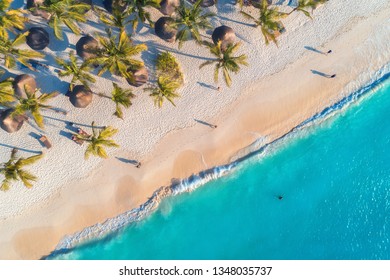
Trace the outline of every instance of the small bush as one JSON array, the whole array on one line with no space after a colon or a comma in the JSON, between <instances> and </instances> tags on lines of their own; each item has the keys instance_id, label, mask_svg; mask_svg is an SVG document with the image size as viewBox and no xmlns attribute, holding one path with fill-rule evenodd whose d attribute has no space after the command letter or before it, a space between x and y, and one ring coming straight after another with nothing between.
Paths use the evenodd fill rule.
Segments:
<instances>
[{"instance_id":1,"label":"small bush","mask_svg":"<svg viewBox=\"0 0 390 280\"><path fill-rule=\"evenodd\" d=\"M181 85L182 85L184 81L182 72L181 71L180 67L174 56L168 52L164 52L160 54L159 54L157 58L156 65L157 75L167 77L177 82Z\"/></svg>"}]
</instances>

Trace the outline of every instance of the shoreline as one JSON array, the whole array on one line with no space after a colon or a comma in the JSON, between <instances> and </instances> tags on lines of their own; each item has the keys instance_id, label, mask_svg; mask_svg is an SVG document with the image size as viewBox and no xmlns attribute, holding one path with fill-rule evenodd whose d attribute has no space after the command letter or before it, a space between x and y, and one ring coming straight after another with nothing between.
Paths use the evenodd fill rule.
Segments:
<instances>
[{"instance_id":1,"label":"shoreline","mask_svg":"<svg viewBox=\"0 0 390 280\"><path fill-rule=\"evenodd\" d=\"M115 217L110 218L103 222L84 229L69 236L65 236L56 247L56 249L47 256L43 256L42 259L49 257L55 256L82 244L103 238L131 224L139 221L151 215L158 207L162 200L168 197L182 194L187 192L191 192L213 180L226 176L236 171L236 166L254 157L259 156L269 148L279 144L288 137L301 132L308 127L314 126L322 122L336 114L340 114L344 109L354 105L362 99L373 93L380 84L390 79L389 64L382 68L387 70L385 74L369 84L363 86L357 91L352 93L333 105L324 109L324 110L304 121L285 134L269 143L267 143L259 148L253 149L255 143L243 149L248 150L247 154L239 157L233 161L220 166L216 166L193 175L169 186L163 186L156 190L148 200L137 208L132 209Z\"/></svg>"},{"instance_id":2,"label":"shoreline","mask_svg":"<svg viewBox=\"0 0 390 280\"><path fill-rule=\"evenodd\" d=\"M38 258L52 251L64 235L68 235L117 215L144 203L153 192L162 186L171 185L171 178L186 178L203 170L226 163L241 150L253 143L259 136L267 138L267 143L284 134L303 121L352 92L354 88L368 81L372 73L377 71L379 61L385 63L390 61L389 50L383 49L385 58L379 58L376 65L372 65L372 58L362 56L371 50L370 40L380 24L388 20L389 4L385 9L358 22L356 27L334 38L325 45L337 51L327 58L314 53L307 53L281 71L253 82L244 92L215 118L208 120L219 124L216 130L197 125L167 132L154 147L152 152L142 158L142 168L138 170L111 158L90 173L90 179L77 181L53 194L45 206L29 209L30 213L12 217L12 223L9 219L0 221L0 230L8 229L8 233L1 236L0 243L2 248L0 258L9 258L22 259ZM312 67L318 67L322 70L332 70L340 73L334 81L312 75L308 70ZM390 30L383 25L384 38L390 34ZM354 50L349 53L351 46L355 46ZM354 67L353 71L346 66ZM235 129L233 134L231 128Z\"/></svg>"}]
</instances>

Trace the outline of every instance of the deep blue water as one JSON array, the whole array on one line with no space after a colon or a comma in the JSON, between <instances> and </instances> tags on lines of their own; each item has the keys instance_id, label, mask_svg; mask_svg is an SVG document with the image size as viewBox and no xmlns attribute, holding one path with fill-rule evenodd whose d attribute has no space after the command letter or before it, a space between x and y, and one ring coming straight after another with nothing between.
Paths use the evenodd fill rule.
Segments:
<instances>
[{"instance_id":1,"label":"deep blue water","mask_svg":"<svg viewBox=\"0 0 390 280\"><path fill-rule=\"evenodd\" d=\"M319 124L306 128L282 141L266 151L266 155L254 157L240 164L237 170L227 176L211 182L191 193L172 197L162 202L158 210L147 218L111 235L105 239L92 242L55 257L59 259L390 259L390 81L386 80L371 94ZM277 196L284 196L281 201Z\"/></svg>"}]
</instances>

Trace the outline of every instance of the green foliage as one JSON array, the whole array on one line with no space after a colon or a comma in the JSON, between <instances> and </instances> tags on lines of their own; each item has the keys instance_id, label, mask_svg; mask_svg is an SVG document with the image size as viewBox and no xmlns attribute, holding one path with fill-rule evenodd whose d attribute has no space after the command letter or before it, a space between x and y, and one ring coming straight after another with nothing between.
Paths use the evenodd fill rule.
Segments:
<instances>
[{"instance_id":1,"label":"green foliage","mask_svg":"<svg viewBox=\"0 0 390 280\"><path fill-rule=\"evenodd\" d=\"M121 119L123 119L123 114L122 107L129 108L132 104L131 99L135 97L135 96L130 89L124 89L120 87L115 83L113 83L113 90L111 94L111 96L107 96L101 93L97 95L107 98L111 100L115 103L116 107L116 109L113 115Z\"/></svg>"},{"instance_id":2,"label":"green foliage","mask_svg":"<svg viewBox=\"0 0 390 280\"><path fill-rule=\"evenodd\" d=\"M37 177L31 173L22 168L26 167L24 166L32 165L43 157L43 154L33 156L26 158L19 158L16 156L17 152L17 149L12 149L11 156L8 162L0 164L0 174L4 176L4 178L1 183L0 190L5 191L9 190L10 186L13 181L22 181L27 188L31 188L33 182L37 181Z\"/></svg>"},{"instance_id":3,"label":"green foliage","mask_svg":"<svg viewBox=\"0 0 390 280\"><path fill-rule=\"evenodd\" d=\"M156 63L157 75L160 76L165 76L179 83L180 85L183 84L183 75L179 65L175 58L171 53L167 52L162 52L164 53L159 54L157 58Z\"/></svg>"},{"instance_id":4,"label":"green foliage","mask_svg":"<svg viewBox=\"0 0 390 280\"><path fill-rule=\"evenodd\" d=\"M55 58L57 64L61 66L65 70L61 70L58 74L60 77L73 76L70 85L69 90L72 91L77 81L78 81L86 87L89 88L89 82L93 83L97 80L89 73L92 69L90 65L85 62L81 64L77 64L77 59L73 52L69 52L69 62L59 58Z\"/></svg>"},{"instance_id":5,"label":"green foliage","mask_svg":"<svg viewBox=\"0 0 390 280\"><path fill-rule=\"evenodd\" d=\"M43 5L38 8L51 14L49 21L49 26L53 28L55 35L57 39L63 40L63 33L61 25L64 24L74 33L77 35L81 34L80 30L76 22L86 22L87 20L84 14L90 9L90 5L73 0L45 0Z\"/></svg>"},{"instance_id":6,"label":"green foliage","mask_svg":"<svg viewBox=\"0 0 390 280\"><path fill-rule=\"evenodd\" d=\"M200 30L208 29L212 28L208 18L215 16L215 14L210 12L204 12L200 4L203 0L199 0L192 6L188 7L184 0L180 0L180 6L177 8L175 21L173 25L177 30L176 39L179 43L179 48L181 48L184 42L190 40L191 38L195 39L198 44L201 44L202 40L201 39Z\"/></svg>"},{"instance_id":7,"label":"green foliage","mask_svg":"<svg viewBox=\"0 0 390 280\"><path fill-rule=\"evenodd\" d=\"M151 19L151 17L150 13L145 10L146 7L153 7L157 9L161 8L160 7L160 0L124 0L127 4L127 9L126 7L125 13L129 15L131 19L133 30L136 30L139 23L143 23L148 22L151 27L154 27L154 23Z\"/></svg>"},{"instance_id":8,"label":"green foliage","mask_svg":"<svg viewBox=\"0 0 390 280\"><path fill-rule=\"evenodd\" d=\"M28 113L30 113L35 122L40 128L44 128L44 122L43 117L40 110L44 109L56 111L52 106L45 104L53 98L57 96L57 92L47 93L41 93L37 89L34 93L25 85L25 91L27 96L26 98L14 96L17 103L14 106L14 110L11 116L14 117L20 116L24 116Z\"/></svg>"},{"instance_id":9,"label":"green foliage","mask_svg":"<svg viewBox=\"0 0 390 280\"><path fill-rule=\"evenodd\" d=\"M176 81L169 78L165 76L160 76L157 81L157 85L156 85L152 87L145 88L144 91L148 91L151 92L150 95L154 100L154 104L160 108L161 108L165 99L169 101L173 106L176 106L173 101L174 97L175 98L180 96L176 93L176 91L180 86L180 84Z\"/></svg>"},{"instance_id":10,"label":"green foliage","mask_svg":"<svg viewBox=\"0 0 390 280\"><path fill-rule=\"evenodd\" d=\"M4 37L0 37L0 56L4 61L4 66L9 69L15 67L17 61L32 70L34 70L28 61L29 59L34 58L41 58L45 56L38 52L31 50L19 49L15 47L25 43L28 32L24 33L20 34L12 41L11 41Z\"/></svg>"},{"instance_id":11,"label":"green foliage","mask_svg":"<svg viewBox=\"0 0 390 280\"><path fill-rule=\"evenodd\" d=\"M23 15L27 12L25 11L20 9L14 10L16 9L10 9L10 6L12 2L12 0L0 0L0 36L1 38L8 39L8 31L13 32L15 35L15 29L19 30L23 30L25 26L25 22L29 20Z\"/></svg>"},{"instance_id":12,"label":"green foliage","mask_svg":"<svg viewBox=\"0 0 390 280\"><path fill-rule=\"evenodd\" d=\"M101 21L105 24L111 27L117 27L120 31L121 32L125 29L127 25L131 23L131 20L128 19L129 15L129 14L126 10L122 13L120 10L117 6L113 6L113 10L112 13L108 13L103 9L95 8L99 16L100 21Z\"/></svg>"},{"instance_id":13,"label":"green foliage","mask_svg":"<svg viewBox=\"0 0 390 280\"><path fill-rule=\"evenodd\" d=\"M295 11L299 11L305 14L307 17L312 18L309 11L306 9L310 8L313 11L319 5L324 3L328 1L329 0L298 0L298 4L297 6L290 14Z\"/></svg>"},{"instance_id":14,"label":"green foliage","mask_svg":"<svg viewBox=\"0 0 390 280\"><path fill-rule=\"evenodd\" d=\"M86 160L91 156L95 156L103 158L108 158L107 152L105 151L105 147L119 147L119 145L115 143L115 141L111 139L118 131L118 130L110 126L100 129L96 128L94 122L92 122L92 135L78 134L73 135L78 139L84 141L89 142L89 145L88 145L84 155Z\"/></svg>"},{"instance_id":15,"label":"green foliage","mask_svg":"<svg viewBox=\"0 0 390 280\"><path fill-rule=\"evenodd\" d=\"M247 59L247 55L243 54L239 56L233 56L234 52L238 50L240 43L233 44L228 46L225 51L221 51L221 41L216 45L210 43L206 43L211 53L217 58L204 62L198 67L201 68L207 65L215 64L214 77L214 81L218 84L220 70L222 70L224 78L226 84L230 87L232 82L229 72L238 73L240 69L240 65L248 66Z\"/></svg>"},{"instance_id":16,"label":"green foliage","mask_svg":"<svg viewBox=\"0 0 390 280\"><path fill-rule=\"evenodd\" d=\"M0 82L0 105L7 106L14 101L14 94L13 81L12 77L7 79Z\"/></svg>"},{"instance_id":17,"label":"green foliage","mask_svg":"<svg viewBox=\"0 0 390 280\"><path fill-rule=\"evenodd\" d=\"M270 41L274 42L277 46L277 42L276 38L278 33L285 29L280 19L287 17L288 15L287 13L279 12L277 8L270 8L268 5L267 0L263 0L259 6L255 6L259 9L259 16L256 18L249 14L243 11L240 11L241 14L245 16L245 17L254 21L255 27L260 27L263 35L265 39L265 43L268 45Z\"/></svg>"},{"instance_id":18,"label":"green foliage","mask_svg":"<svg viewBox=\"0 0 390 280\"><path fill-rule=\"evenodd\" d=\"M120 32L119 36L112 35L111 30L107 29L106 30L108 37L98 36L97 38L101 46L96 52L97 57L87 60L87 64L93 65L95 64L101 66L101 68L98 73L99 76L108 71L113 74L119 75L128 79L133 79L133 73L128 69L134 70L138 69L144 65L144 63L132 57L139 54L148 49L147 48L146 44L139 44L137 45L133 44L124 30Z\"/></svg>"}]
</instances>

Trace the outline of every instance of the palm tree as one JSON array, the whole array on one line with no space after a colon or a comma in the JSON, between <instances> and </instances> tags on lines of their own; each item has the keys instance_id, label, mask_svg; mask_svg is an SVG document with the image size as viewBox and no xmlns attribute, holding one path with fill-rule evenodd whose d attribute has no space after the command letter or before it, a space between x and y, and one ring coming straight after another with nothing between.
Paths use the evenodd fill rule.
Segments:
<instances>
[{"instance_id":1,"label":"palm tree","mask_svg":"<svg viewBox=\"0 0 390 280\"><path fill-rule=\"evenodd\" d=\"M288 14L290 14L295 11L299 11L305 14L307 17L312 18L309 11L307 11L307 8L311 8L312 11L319 5L324 3L328 1L329 0L298 0L298 5Z\"/></svg>"},{"instance_id":2,"label":"palm tree","mask_svg":"<svg viewBox=\"0 0 390 280\"><path fill-rule=\"evenodd\" d=\"M48 101L57 96L58 92L46 93L40 93L38 97L39 90L32 92L27 88L25 89L27 97L26 98L14 96L17 102L14 106L14 110L11 116L14 117L21 116L25 116L30 113L35 122L40 128L44 128L43 115L42 117L41 111L42 109L51 110L55 112L62 112L57 109L51 106L46 104Z\"/></svg>"},{"instance_id":3,"label":"palm tree","mask_svg":"<svg viewBox=\"0 0 390 280\"><path fill-rule=\"evenodd\" d=\"M125 11L125 12L133 18L131 21L133 29L135 31L139 23L144 23L147 21L151 27L154 27L154 24L152 20L151 21L151 16L149 12L144 9L147 7L153 7L157 9L161 8L160 7L159 0L125 0L125 2L129 4L128 5Z\"/></svg>"},{"instance_id":4,"label":"palm tree","mask_svg":"<svg viewBox=\"0 0 390 280\"><path fill-rule=\"evenodd\" d=\"M77 81L81 82L85 87L89 88L89 82L93 83L97 80L89 73L92 69L90 65L84 62L80 66L77 62L77 59L72 50L69 54L69 63L59 57L55 59L58 65L65 69L58 72L59 77L72 76L72 79L69 88L70 91L72 91Z\"/></svg>"},{"instance_id":5,"label":"palm tree","mask_svg":"<svg viewBox=\"0 0 390 280\"><path fill-rule=\"evenodd\" d=\"M29 32L24 33L20 34L12 41L9 40L3 37L0 37L0 57L4 62L4 66L7 68L12 68L16 66L16 61L33 70L34 70L28 60L32 58L41 58L45 56L38 52L32 50L18 49L16 47L24 43Z\"/></svg>"},{"instance_id":6,"label":"palm tree","mask_svg":"<svg viewBox=\"0 0 390 280\"><path fill-rule=\"evenodd\" d=\"M82 34L76 22L86 22L87 20L84 14L90 9L90 5L80 2L76 0L45 0L43 5L38 8L45 11L51 15L49 21L49 26L53 28L56 38L63 40L63 33L62 29L61 24L65 24L71 31L77 35Z\"/></svg>"},{"instance_id":7,"label":"palm tree","mask_svg":"<svg viewBox=\"0 0 390 280\"><path fill-rule=\"evenodd\" d=\"M240 45L240 43L233 44L228 46L225 51L222 51L221 46L221 40L215 45L207 42L207 45L213 55L217 57L217 58L210 61L206 61L199 66L199 69L207 65L215 64L214 77L214 81L217 83L219 79L219 72L222 68L224 79L226 84L230 87L232 82L230 75L230 72L237 73L240 69L240 64L243 65L248 66L247 59L247 55L243 54L239 56L233 56L233 53L236 52Z\"/></svg>"},{"instance_id":8,"label":"palm tree","mask_svg":"<svg viewBox=\"0 0 390 280\"><path fill-rule=\"evenodd\" d=\"M193 6L187 7L184 0L180 0L180 5L177 9L176 13L177 13L175 21L173 25L177 28L178 31L176 35L176 39L179 43L179 48L181 48L184 42L194 37L197 43L201 44L201 36L199 30L211 28L211 25L207 19L216 15L210 12L203 12L203 11L200 5L202 0L198 0Z\"/></svg>"},{"instance_id":9,"label":"palm tree","mask_svg":"<svg viewBox=\"0 0 390 280\"><path fill-rule=\"evenodd\" d=\"M117 6L113 6L113 10L112 13L107 13L105 10L101 9L96 9L97 12L99 16L99 19L105 24L112 27L116 27L122 32L130 22L132 21L128 19L129 15L128 10L125 10L123 13Z\"/></svg>"},{"instance_id":10,"label":"palm tree","mask_svg":"<svg viewBox=\"0 0 390 280\"><path fill-rule=\"evenodd\" d=\"M6 106L8 105L14 101L14 96L13 81L12 77L7 79L0 82L0 105Z\"/></svg>"},{"instance_id":11,"label":"palm tree","mask_svg":"<svg viewBox=\"0 0 390 280\"><path fill-rule=\"evenodd\" d=\"M152 87L146 88L143 90L151 92L150 95L154 100L154 104L160 108L162 107L164 99L166 99L174 106L176 106L173 101L173 98L179 97L179 96L176 92L177 88L180 86L179 82L173 80L168 77L164 76L159 76L157 81L157 85Z\"/></svg>"},{"instance_id":12,"label":"palm tree","mask_svg":"<svg viewBox=\"0 0 390 280\"><path fill-rule=\"evenodd\" d=\"M15 29L19 30L23 30L25 26L25 22L29 20L23 15L27 12L25 11L20 9L14 10L16 9L9 9L12 2L12 0L0 0L0 37L7 39L8 39L8 31L15 33Z\"/></svg>"},{"instance_id":13,"label":"palm tree","mask_svg":"<svg viewBox=\"0 0 390 280\"><path fill-rule=\"evenodd\" d=\"M113 36L110 29L106 29L108 37L97 36L102 48L98 49L96 52L97 57L87 60L87 63L94 65L95 64L101 66L101 68L98 73L99 76L108 71L110 72L132 80L133 78L133 73L128 69L138 69L145 64L141 61L135 59L132 57L139 54L143 51L147 50L146 44L139 44L137 45L133 44L124 30L120 31L119 37Z\"/></svg>"},{"instance_id":14,"label":"palm tree","mask_svg":"<svg viewBox=\"0 0 390 280\"><path fill-rule=\"evenodd\" d=\"M37 181L37 177L25 170L23 168L36 162L43 157L42 153L38 155L32 156L27 158L17 157L17 149L14 148L11 152L11 155L9 161L0 165L0 172L4 177L3 181L2 181L0 189L3 191L9 190L12 181L22 181L27 188L31 188L33 182Z\"/></svg>"},{"instance_id":15,"label":"palm tree","mask_svg":"<svg viewBox=\"0 0 390 280\"><path fill-rule=\"evenodd\" d=\"M246 18L254 20L256 27L260 26L263 35L265 39L265 43L268 45L270 40L277 45L276 37L279 32L285 29L280 19L284 18L289 15L287 13L279 12L277 8L269 8L267 0L263 0L260 5L256 5L257 8L259 8L259 15L257 19L251 15L243 11L240 11Z\"/></svg>"},{"instance_id":16,"label":"palm tree","mask_svg":"<svg viewBox=\"0 0 390 280\"><path fill-rule=\"evenodd\" d=\"M119 118L123 119L123 112L121 107L129 108L132 104L131 99L135 97L135 96L130 89L125 90L125 89L120 88L116 83L112 83L114 88L111 94L111 96L108 96L102 93L99 93L98 95L112 100L116 105L116 110L113 114Z\"/></svg>"},{"instance_id":17,"label":"palm tree","mask_svg":"<svg viewBox=\"0 0 390 280\"><path fill-rule=\"evenodd\" d=\"M107 147L120 147L114 140L110 139L114 135L119 131L114 128L109 126L102 129L98 132L94 122L92 122L92 135L80 134L73 134L79 140L90 142L85 152L85 159L88 159L91 155L96 156L103 158L109 158L104 148Z\"/></svg>"}]
</instances>

